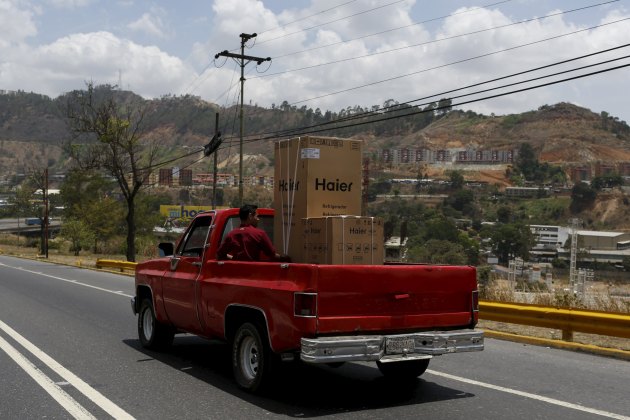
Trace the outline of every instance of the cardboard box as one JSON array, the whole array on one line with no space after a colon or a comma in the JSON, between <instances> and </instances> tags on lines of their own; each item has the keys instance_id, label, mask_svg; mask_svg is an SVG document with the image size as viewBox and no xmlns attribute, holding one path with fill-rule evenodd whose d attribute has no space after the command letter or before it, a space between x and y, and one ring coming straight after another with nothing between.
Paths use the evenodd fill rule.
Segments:
<instances>
[{"instance_id":1,"label":"cardboard box","mask_svg":"<svg viewBox=\"0 0 630 420\"><path fill-rule=\"evenodd\" d=\"M302 232L300 224L302 218L343 215L361 215L362 149L362 141L322 137L302 137L294 139L280 141L275 144L274 203L275 212L274 223L274 243L278 251L287 254L296 262L303 262Z\"/></svg>"},{"instance_id":2,"label":"cardboard box","mask_svg":"<svg viewBox=\"0 0 630 420\"><path fill-rule=\"evenodd\" d=\"M354 216L332 216L319 218L308 218L302 219L303 244L304 252L304 262L317 264L376 265L384 264L384 243L383 222L381 218Z\"/></svg>"}]
</instances>

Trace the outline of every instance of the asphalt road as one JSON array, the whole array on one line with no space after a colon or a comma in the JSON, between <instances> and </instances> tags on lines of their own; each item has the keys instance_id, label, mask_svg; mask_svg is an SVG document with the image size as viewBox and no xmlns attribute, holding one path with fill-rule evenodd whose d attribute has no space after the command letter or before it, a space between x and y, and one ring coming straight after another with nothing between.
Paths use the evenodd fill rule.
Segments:
<instances>
[{"instance_id":1,"label":"asphalt road","mask_svg":"<svg viewBox=\"0 0 630 420\"><path fill-rule=\"evenodd\" d=\"M347 364L338 369L300 365L288 366L278 386L267 395L255 396L239 390L232 380L229 349L224 345L189 336L177 337L173 348L161 354L142 350L137 339L136 320L131 312L129 299L133 292L133 281L131 277L0 256L0 419L48 418L237 419L315 418L358 419L565 419L630 418L630 363L609 358L488 339L483 352L442 356L432 360L428 371L413 384L397 384L383 379L374 364Z\"/></svg>"}]
</instances>

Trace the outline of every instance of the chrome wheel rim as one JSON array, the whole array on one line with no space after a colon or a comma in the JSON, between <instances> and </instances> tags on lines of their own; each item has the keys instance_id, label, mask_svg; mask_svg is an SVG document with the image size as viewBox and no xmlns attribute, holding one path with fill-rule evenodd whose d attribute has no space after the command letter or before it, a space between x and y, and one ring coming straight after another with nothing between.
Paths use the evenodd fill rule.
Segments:
<instances>
[{"instance_id":1,"label":"chrome wheel rim","mask_svg":"<svg viewBox=\"0 0 630 420\"><path fill-rule=\"evenodd\" d=\"M142 323L143 329L143 333L146 340L150 340L152 336L153 333L153 329L154 325L152 313L150 308L146 308L143 313L143 318Z\"/></svg>"},{"instance_id":2,"label":"chrome wheel rim","mask_svg":"<svg viewBox=\"0 0 630 420\"><path fill-rule=\"evenodd\" d=\"M244 337L241 343L240 358L243 375L250 381L255 379L259 368L259 358L260 356L258 347L256 341L252 336Z\"/></svg>"}]
</instances>

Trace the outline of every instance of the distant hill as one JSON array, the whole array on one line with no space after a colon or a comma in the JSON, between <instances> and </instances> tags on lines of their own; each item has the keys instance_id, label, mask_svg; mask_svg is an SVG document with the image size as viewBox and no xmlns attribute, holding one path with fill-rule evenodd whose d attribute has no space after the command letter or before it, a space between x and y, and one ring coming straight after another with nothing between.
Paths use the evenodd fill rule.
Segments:
<instances>
[{"instance_id":1,"label":"distant hill","mask_svg":"<svg viewBox=\"0 0 630 420\"><path fill-rule=\"evenodd\" d=\"M356 124L342 130L329 123L340 118L357 118L355 122L366 122L371 118L385 115L378 105L367 110L356 107L334 112L289 105L285 102L270 109L250 105L245 108L245 134L257 134L246 139L245 154L263 156L251 171L269 172L273 159L273 134L283 130L302 128L327 123L331 130L316 134L365 139L365 150L375 155L384 148L419 148L446 149L450 148L499 149L517 148L520 143L530 143L542 162L581 164L596 162L630 162L630 126L605 112L598 114L568 103L541 106L538 110L502 116L487 116L468 111L434 111L429 107L419 114L420 109L389 100L387 105L395 105L386 116L414 114L406 117L376 123ZM67 162L60 146L70 137L64 118L67 97L52 98L34 93L0 91L0 174L10 175L33 168L48 166L54 171L62 171ZM215 112L220 114L220 126L225 142L219 157L223 161L222 170L235 172L234 157L238 150L238 107L223 108L192 96L170 96L148 101L131 92L118 92L107 86L99 87L101 94L114 94L124 101L131 101L146 108L145 127L147 136L158 136L164 140L165 156L179 157L185 149L200 148L215 132ZM203 161L192 168L201 171L208 171L208 161Z\"/></svg>"},{"instance_id":2,"label":"distant hill","mask_svg":"<svg viewBox=\"0 0 630 420\"><path fill-rule=\"evenodd\" d=\"M423 130L422 135L426 142L434 145L456 147L469 146L479 148L508 148L521 143L530 143L537 152L540 161L554 163L589 163L595 161L630 161L630 127L624 122L605 114L601 115L584 108L566 103L560 103L552 106L543 106L539 110L497 117L469 117L464 113L452 113Z\"/></svg>"}]
</instances>

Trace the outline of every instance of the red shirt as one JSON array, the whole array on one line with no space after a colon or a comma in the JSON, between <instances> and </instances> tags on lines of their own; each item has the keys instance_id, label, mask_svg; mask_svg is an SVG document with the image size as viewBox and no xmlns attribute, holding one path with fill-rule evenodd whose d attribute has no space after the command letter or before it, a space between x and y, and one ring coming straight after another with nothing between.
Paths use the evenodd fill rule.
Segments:
<instances>
[{"instance_id":1,"label":"red shirt","mask_svg":"<svg viewBox=\"0 0 630 420\"><path fill-rule=\"evenodd\" d=\"M275 256L276 252L274 247L265 231L250 225L242 226L229 232L217 252L218 259L227 259L227 254L232 255L233 260L246 261L260 261L261 252L271 258Z\"/></svg>"}]
</instances>

